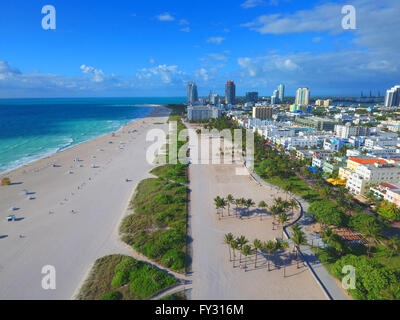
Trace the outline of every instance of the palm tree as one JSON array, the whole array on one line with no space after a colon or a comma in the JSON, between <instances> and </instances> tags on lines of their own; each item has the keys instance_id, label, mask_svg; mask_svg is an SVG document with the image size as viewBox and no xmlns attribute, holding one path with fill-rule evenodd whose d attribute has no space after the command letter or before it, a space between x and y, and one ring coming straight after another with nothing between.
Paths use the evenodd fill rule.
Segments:
<instances>
[{"instance_id":1,"label":"palm tree","mask_svg":"<svg viewBox=\"0 0 400 320\"><path fill-rule=\"evenodd\" d=\"M233 266L235 269L236 254L236 250L239 250L239 245L237 241L236 240L232 240L230 244L231 248L233 252Z\"/></svg>"},{"instance_id":2,"label":"palm tree","mask_svg":"<svg viewBox=\"0 0 400 320\"><path fill-rule=\"evenodd\" d=\"M274 204L279 207L282 207L283 205L283 199L280 197L274 199Z\"/></svg>"},{"instance_id":3,"label":"palm tree","mask_svg":"<svg viewBox=\"0 0 400 320\"><path fill-rule=\"evenodd\" d=\"M262 247L262 242L260 240L256 239L253 242L253 246L255 250L256 257L255 262L255 268L257 268L257 263L258 253L258 249L259 251Z\"/></svg>"},{"instance_id":4,"label":"palm tree","mask_svg":"<svg viewBox=\"0 0 400 320\"><path fill-rule=\"evenodd\" d=\"M288 248L289 247L289 243L285 241L282 241L278 239L276 239L275 242L275 250L279 250Z\"/></svg>"},{"instance_id":5,"label":"palm tree","mask_svg":"<svg viewBox=\"0 0 400 320\"><path fill-rule=\"evenodd\" d=\"M214 197L214 203L217 210L217 213L220 220L220 210L222 206L222 200L218 195L215 199Z\"/></svg>"},{"instance_id":6,"label":"palm tree","mask_svg":"<svg viewBox=\"0 0 400 320\"><path fill-rule=\"evenodd\" d=\"M241 251L242 252L240 253L244 255L246 259L245 260L245 271L247 271L247 263L248 257L252 252L252 250L250 246L248 245L244 245Z\"/></svg>"},{"instance_id":7,"label":"palm tree","mask_svg":"<svg viewBox=\"0 0 400 320\"><path fill-rule=\"evenodd\" d=\"M224 215L223 216L224 209L225 209L227 205L227 201L223 198L220 198L220 200L222 211L222 218Z\"/></svg>"},{"instance_id":8,"label":"palm tree","mask_svg":"<svg viewBox=\"0 0 400 320\"><path fill-rule=\"evenodd\" d=\"M273 217L273 218L275 222L276 215L278 215L282 212L282 208L276 205L273 205L269 207L269 210Z\"/></svg>"},{"instance_id":9,"label":"palm tree","mask_svg":"<svg viewBox=\"0 0 400 320\"><path fill-rule=\"evenodd\" d=\"M228 215L230 215L230 205L233 204L234 204L234 198L230 193L226 198L226 200L228 208Z\"/></svg>"},{"instance_id":10,"label":"palm tree","mask_svg":"<svg viewBox=\"0 0 400 320\"><path fill-rule=\"evenodd\" d=\"M293 233L297 233L297 232L301 231L301 225L300 227L299 223L297 223L293 225L292 226Z\"/></svg>"},{"instance_id":11,"label":"palm tree","mask_svg":"<svg viewBox=\"0 0 400 320\"><path fill-rule=\"evenodd\" d=\"M400 241L397 237L393 237L388 240L387 245L391 250L391 254L390 255L389 260L391 259L394 253L398 253L400 249Z\"/></svg>"},{"instance_id":12,"label":"palm tree","mask_svg":"<svg viewBox=\"0 0 400 320\"><path fill-rule=\"evenodd\" d=\"M238 208L241 207L241 199L235 199L236 214L236 216L238 212Z\"/></svg>"},{"instance_id":13,"label":"palm tree","mask_svg":"<svg viewBox=\"0 0 400 320\"><path fill-rule=\"evenodd\" d=\"M281 213L278 218L278 222L281 224L282 228L282 236L280 237L284 238L283 237L284 224L288 222L289 220L289 219L286 213Z\"/></svg>"},{"instance_id":14,"label":"palm tree","mask_svg":"<svg viewBox=\"0 0 400 320\"><path fill-rule=\"evenodd\" d=\"M262 202L259 202L258 206L262 211L265 210L266 207L267 209L267 205L265 201L260 201ZM262 212L261 212L260 216L260 220L262 220Z\"/></svg>"},{"instance_id":15,"label":"palm tree","mask_svg":"<svg viewBox=\"0 0 400 320\"><path fill-rule=\"evenodd\" d=\"M232 261L231 250L230 251L231 247L231 243L234 239L233 234L231 233L227 233L229 234L225 234L224 241L224 243L228 246L230 258L230 262Z\"/></svg>"},{"instance_id":16,"label":"palm tree","mask_svg":"<svg viewBox=\"0 0 400 320\"><path fill-rule=\"evenodd\" d=\"M245 237L246 236L241 236L236 239L238 240L236 240L239 246L239 249L242 250L244 245L245 245L249 242L248 241ZM241 263L241 253L240 255L240 265Z\"/></svg>"},{"instance_id":17,"label":"palm tree","mask_svg":"<svg viewBox=\"0 0 400 320\"><path fill-rule=\"evenodd\" d=\"M294 233L291 239L293 242L295 246L296 250L296 256L297 264L297 268L299 268L298 261L299 248L301 245L305 245L307 242L305 234L303 231L299 231L299 232Z\"/></svg>"},{"instance_id":18,"label":"palm tree","mask_svg":"<svg viewBox=\"0 0 400 320\"><path fill-rule=\"evenodd\" d=\"M276 243L274 241L268 240L270 241L265 242L262 247L262 250L267 252L268 254L267 261L268 267L268 271L270 271L270 259L269 259L272 255L272 253L275 249L276 251Z\"/></svg>"},{"instance_id":19,"label":"palm tree","mask_svg":"<svg viewBox=\"0 0 400 320\"><path fill-rule=\"evenodd\" d=\"M290 182L288 183L283 186L283 190L285 191L286 195L286 199L287 201L288 193L291 193L294 189L294 184Z\"/></svg>"},{"instance_id":20,"label":"palm tree","mask_svg":"<svg viewBox=\"0 0 400 320\"><path fill-rule=\"evenodd\" d=\"M251 199L247 199L245 202L245 204L247 211L248 216L249 214L249 210L250 208L255 206L255 202Z\"/></svg>"},{"instance_id":21,"label":"palm tree","mask_svg":"<svg viewBox=\"0 0 400 320\"><path fill-rule=\"evenodd\" d=\"M299 206L297 201L293 198L289 201L289 204L292 211L292 216L294 213L294 209L297 209Z\"/></svg>"}]
</instances>

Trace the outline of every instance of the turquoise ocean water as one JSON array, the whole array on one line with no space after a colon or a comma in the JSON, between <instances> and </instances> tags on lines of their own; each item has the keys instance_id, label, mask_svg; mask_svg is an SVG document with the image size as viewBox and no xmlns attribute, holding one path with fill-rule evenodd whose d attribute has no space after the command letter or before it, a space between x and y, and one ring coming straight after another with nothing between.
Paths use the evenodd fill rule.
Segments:
<instances>
[{"instance_id":1,"label":"turquoise ocean water","mask_svg":"<svg viewBox=\"0 0 400 320\"><path fill-rule=\"evenodd\" d=\"M86 141L114 131L133 120L147 116L154 109L144 105L151 104L182 103L186 98L101 98L69 99L20 99L0 100L0 174Z\"/></svg>"}]
</instances>

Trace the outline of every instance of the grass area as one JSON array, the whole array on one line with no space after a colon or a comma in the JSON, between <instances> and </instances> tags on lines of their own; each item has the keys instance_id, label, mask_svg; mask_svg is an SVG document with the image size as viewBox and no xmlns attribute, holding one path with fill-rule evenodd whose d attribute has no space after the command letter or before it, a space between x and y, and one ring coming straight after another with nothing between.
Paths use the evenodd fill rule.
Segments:
<instances>
[{"instance_id":1,"label":"grass area","mask_svg":"<svg viewBox=\"0 0 400 320\"><path fill-rule=\"evenodd\" d=\"M152 124L157 125L161 125L166 123L163 122L155 122Z\"/></svg>"},{"instance_id":2,"label":"grass area","mask_svg":"<svg viewBox=\"0 0 400 320\"><path fill-rule=\"evenodd\" d=\"M78 297L79 300L138 300L147 299L162 291L178 284L176 279L161 271L145 263L126 256L116 254L107 256L97 259L88 278L82 287Z\"/></svg>"},{"instance_id":3,"label":"grass area","mask_svg":"<svg viewBox=\"0 0 400 320\"><path fill-rule=\"evenodd\" d=\"M184 168L177 169L176 167L182 165L167 165L153 169L152 173L160 176L159 178L154 178L142 180L137 187L135 194L130 204L130 209L134 210L134 214L129 215L125 217L120 227L120 232L123 236L122 239L136 250L151 259L174 271L181 272L185 272L186 248L187 195L188 190L187 187L177 182L165 179L161 176L168 175L171 179L175 176L172 174L177 172L183 175L176 175L177 179L186 181L186 166L181 166Z\"/></svg>"},{"instance_id":4,"label":"grass area","mask_svg":"<svg viewBox=\"0 0 400 320\"><path fill-rule=\"evenodd\" d=\"M179 164L175 165L171 164L167 164L167 165L157 167L150 171L150 173L162 178L170 181L174 181L182 184L186 184L187 178L187 167L188 166Z\"/></svg>"},{"instance_id":5,"label":"grass area","mask_svg":"<svg viewBox=\"0 0 400 320\"><path fill-rule=\"evenodd\" d=\"M293 193L301 197L310 203L314 201L319 201L323 200L317 191L309 186L306 182L295 175L293 175L287 178L283 178L276 176L269 178L262 177L264 181L279 187L282 188L289 184L293 184L293 189L292 193ZM256 167L255 169L256 173L257 173Z\"/></svg>"},{"instance_id":6,"label":"grass area","mask_svg":"<svg viewBox=\"0 0 400 320\"><path fill-rule=\"evenodd\" d=\"M181 291L170 295L168 295L158 300L187 300L186 296L185 291Z\"/></svg>"}]
</instances>

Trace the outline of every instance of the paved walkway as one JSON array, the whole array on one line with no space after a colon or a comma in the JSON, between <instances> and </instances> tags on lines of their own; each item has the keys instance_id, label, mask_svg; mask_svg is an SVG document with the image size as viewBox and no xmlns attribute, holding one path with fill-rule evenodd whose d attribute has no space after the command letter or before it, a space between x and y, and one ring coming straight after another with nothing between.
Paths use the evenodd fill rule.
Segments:
<instances>
[{"instance_id":1,"label":"paved walkway","mask_svg":"<svg viewBox=\"0 0 400 320\"><path fill-rule=\"evenodd\" d=\"M310 246L306 245L300 247L301 254L305 262L308 266L315 279L321 287L329 299L334 300L347 300L347 298L344 294L338 287L335 281L323 265L317 258L311 250ZM305 229L306 226L312 223L312 218L303 214L308 211L309 206L308 202L294 194L290 194L293 198L297 200L301 209L301 215L297 221L306 235L308 243L315 243L314 235L309 232ZM259 184L277 190L281 189L280 188L266 182L254 172L251 175ZM290 235L291 231L285 226L285 233L289 240L289 244L293 245L290 239ZM317 240L319 246L323 245L321 239Z\"/></svg>"}]
</instances>

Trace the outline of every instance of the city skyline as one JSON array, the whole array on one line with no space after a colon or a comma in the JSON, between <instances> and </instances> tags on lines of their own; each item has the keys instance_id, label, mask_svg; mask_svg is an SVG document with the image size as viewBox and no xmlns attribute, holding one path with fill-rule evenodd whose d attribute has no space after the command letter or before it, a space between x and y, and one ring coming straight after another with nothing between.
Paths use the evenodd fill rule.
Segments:
<instances>
[{"instance_id":1,"label":"city skyline","mask_svg":"<svg viewBox=\"0 0 400 320\"><path fill-rule=\"evenodd\" d=\"M112 7L92 1L72 5L67 1L57 0L51 4L56 8L56 30L42 30L42 4L36 1L16 4L12 2L5 3L1 15L0 98L58 97L173 96L185 96L187 81L197 82L200 96L206 96L210 90L222 94L227 80L234 79L238 89L236 94L244 97L246 92L257 91L263 96L270 96L279 83L285 83L287 92L295 92L298 87L311 87L315 96L358 96L361 91L384 92L400 81L400 36L397 31L400 26L397 16L400 9L400 3L392 0L383 0L378 4L371 0L355 0L352 4L356 11L357 29L343 29L341 9L347 2L322 0L300 1L287 0L273 1L240 1L233 3L223 0L217 3L186 4L177 1L135 4L118 2ZM211 4L215 10L208 10Z\"/></svg>"}]
</instances>

